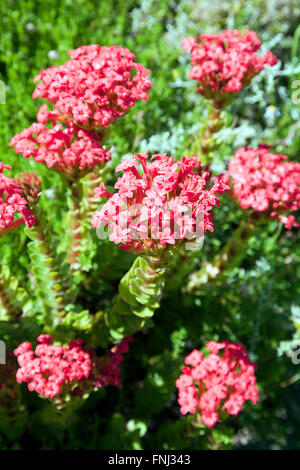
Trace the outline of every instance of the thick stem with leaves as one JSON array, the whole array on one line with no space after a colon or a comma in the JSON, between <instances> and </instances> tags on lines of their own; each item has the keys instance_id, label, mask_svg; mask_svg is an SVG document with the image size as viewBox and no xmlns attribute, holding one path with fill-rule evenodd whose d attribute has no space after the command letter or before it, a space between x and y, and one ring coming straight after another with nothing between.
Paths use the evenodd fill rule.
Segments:
<instances>
[{"instance_id":1,"label":"thick stem with leaves","mask_svg":"<svg viewBox=\"0 0 300 470\"><path fill-rule=\"evenodd\" d=\"M213 160L213 152L221 145L216 138L215 134L221 130L225 124L225 115L222 111L222 107L215 106L207 102L207 115L202 118L202 124L198 132L192 137L192 141L189 149L184 154L189 156L198 155L201 162L208 164ZM185 279L191 272L195 264L196 258L194 251L187 251L182 247L176 254L173 261L168 278L166 287L168 291L175 291L179 289Z\"/></svg>"},{"instance_id":2,"label":"thick stem with leaves","mask_svg":"<svg viewBox=\"0 0 300 470\"><path fill-rule=\"evenodd\" d=\"M83 220L82 208L81 206L83 195L83 189L80 180L70 184L70 194L68 197L68 201L69 211L67 220L68 240L68 247L67 260L70 264L70 268L73 273L81 270L80 256L82 249L82 243L84 239Z\"/></svg>"},{"instance_id":3,"label":"thick stem with leaves","mask_svg":"<svg viewBox=\"0 0 300 470\"><path fill-rule=\"evenodd\" d=\"M202 118L201 126L198 132L193 136L193 140L190 148L186 153L189 155L198 155L200 160L204 163L211 163L213 156L214 151L216 151L220 145L217 139L215 134L221 130L225 123L225 116L221 109L209 104L208 107L207 115Z\"/></svg>"},{"instance_id":4,"label":"thick stem with leaves","mask_svg":"<svg viewBox=\"0 0 300 470\"><path fill-rule=\"evenodd\" d=\"M166 277L166 283L165 290L168 292L178 292L184 284L184 282L187 277L196 267L196 263L198 259L198 252L187 250L183 245L174 256L172 263Z\"/></svg>"},{"instance_id":5,"label":"thick stem with leaves","mask_svg":"<svg viewBox=\"0 0 300 470\"><path fill-rule=\"evenodd\" d=\"M239 226L234 232L220 252L216 256L214 260L210 262L205 262L199 271L192 273L189 279L186 289L189 293L196 291L208 283L223 281L234 267L239 266L246 253L249 240L252 237L259 231L261 221L252 219L241 222Z\"/></svg>"},{"instance_id":6,"label":"thick stem with leaves","mask_svg":"<svg viewBox=\"0 0 300 470\"><path fill-rule=\"evenodd\" d=\"M74 275L76 280L80 282L85 278L84 273L91 270L93 259L97 251L97 249L93 242L91 221L93 214L100 202L94 198L94 189L99 186L104 179L104 175L107 170L106 168L95 170L82 179L69 183L70 192L68 196L68 205L69 209L66 222L67 226L67 238L68 242L67 251L67 260L70 265L70 270Z\"/></svg>"},{"instance_id":7,"label":"thick stem with leaves","mask_svg":"<svg viewBox=\"0 0 300 470\"><path fill-rule=\"evenodd\" d=\"M93 214L99 205L99 199L94 198L94 192L95 188L99 187L101 182L105 182L106 177L110 170L108 165L105 165L104 168L96 169L90 173L84 178L81 181L83 186L83 190L84 196L83 201L86 217L90 223Z\"/></svg>"},{"instance_id":8,"label":"thick stem with leaves","mask_svg":"<svg viewBox=\"0 0 300 470\"><path fill-rule=\"evenodd\" d=\"M32 240L28 245L31 261L31 271L34 283L34 290L42 316L43 323L47 326L54 327L60 323L71 300L71 291L70 287L71 283L69 269L64 262L65 255L57 253L54 246L54 240L50 239L51 227L47 227L47 225L40 210L36 212L36 224L30 230L26 229L27 236Z\"/></svg>"},{"instance_id":9,"label":"thick stem with leaves","mask_svg":"<svg viewBox=\"0 0 300 470\"><path fill-rule=\"evenodd\" d=\"M159 308L165 282L165 278L169 257L166 253L161 256L141 256L137 257L129 271L124 276L121 280L119 286L119 292L114 302L111 310L106 312L104 316L105 322L109 330L109 334L113 340L119 340L140 330L147 325L147 321L154 315L155 310Z\"/></svg>"}]
</instances>

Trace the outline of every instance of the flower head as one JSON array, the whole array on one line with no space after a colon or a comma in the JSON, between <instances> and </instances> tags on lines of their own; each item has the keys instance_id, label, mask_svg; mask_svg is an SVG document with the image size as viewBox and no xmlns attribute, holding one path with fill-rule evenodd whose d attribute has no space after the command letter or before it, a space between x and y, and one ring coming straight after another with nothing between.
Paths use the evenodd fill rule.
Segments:
<instances>
[{"instance_id":1,"label":"flower head","mask_svg":"<svg viewBox=\"0 0 300 470\"><path fill-rule=\"evenodd\" d=\"M45 164L48 168L52 168L66 176L70 181L81 177L88 173L96 166L101 166L110 160L110 152L102 147L97 140L97 136L93 133L80 129L73 125L64 127L60 123L48 128L38 115L40 122L33 124L28 128L13 137L10 142L10 146L14 146L17 153L22 154L24 158L33 157L35 161Z\"/></svg>"},{"instance_id":2,"label":"flower head","mask_svg":"<svg viewBox=\"0 0 300 470\"><path fill-rule=\"evenodd\" d=\"M222 177L211 177L211 173L203 169L202 165L195 156L189 158L183 157L181 161L174 161L173 157L169 157L165 154L152 155L149 162L147 153L144 154L136 154L130 159L125 159L115 170L124 172L115 185L117 192L113 194L108 192L102 184L96 191L97 197L109 197L108 201L98 210L94 214L92 223L94 227L108 227L110 234L109 239L123 248L135 252L156 253L170 246L188 240L192 241L205 234L206 230L213 231L212 210L219 201L218 195L229 189L224 183Z\"/></svg>"},{"instance_id":3,"label":"flower head","mask_svg":"<svg viewBox=\"0 0 300 470\"><path fill-rule=\"evenodd\" d=\"M29 202L26 196L26 192L18 180L7 176L2 172L6 169L10 171L11 167L0 161L0 236L8 232L13 230L25 222L30 229L35 222L34 216L29 207Z\"/></svg>"},{"instance_id":4,"label":"flower head","mask_svg":"<svg viewBox=\"0 0 300 470\"><path fill-rule=\"evenodd\" d=\"M95 388L99 388L104 386L111 385L120 387L120 376L119 365L124 359L123 353L128 351L128 344L132 339L127 337L119 344L109 351L102 357L98 358L94 351L84 346L84 340L71 341L67 346L62 346L53 344L53 339L50 335L44 334L37 338L38 344L33 352L31 343L25 342L15 349L14 353L18 360L19 367L16 377L18 383L27 382L29 391L35 391L40 395L46 398L56 398L59 394L60 402L63 403L68 396L76 396L91 392Z\"/></svg>"},{"instance_id":5,"label":"flower head","mask_svg":"<svg viewBox=\"0 0 300 470\"><path fill-rule=\"evenodd\" d=\"M135 55L127 49L119 46L101 47L97 45L81 46L77 49L69 51L70 59L63 65L51 67L42 71L35 77L35 81L40 81L33 94L33 98L39 97L47 99L53 104L57 119L66 122L74 122L77 126L90 130L106 127L118 117L123 115L127 110L135 104L138 99L147 100L147 92L151 87L151 82L147 76L151 72L135 61Z\"/></svg>"},{"instance_id":6,"label":"flower head","mask_svg":"<svg viewBox=\"0 0 300 470\"><path fill-rule=\"evenodd\" d=\"M41 194L41 183L42 185L41 177L36 175L33 171L29 172L24 172L20 175L14 178L17 184L17 185L21 187L23 191L29 206L32 211L37 205L39 201Z\"/></svg>"},{"instance_id":7,"label":"flower head","mask_svg":"<svg viewBox=\"0 0 300 470\"><path fill-rule=\"evenodd\" d=\"M261 43L255 32L247 30L243 34L237 30L227 30L219 34L200 34L199 41L195 38L187 38L181 44L186 51L191 53L191 59L193 67L189 75L193 79L197 80L199 85L197 91L206 98L213 100L215 107L223 107L228 100L232 98L232 94L239 92L243 87L247 86L255 75L268 65L274 66L278 61L276 57L269 51L265 53L262 57L257 56L257 52L260 47Z\"/></svg>"},{"instance_id":8,"label":"flower head","mask_svg":"<svg viewBox=\"0 0 300 470\"><path fill-rule=\"evenodd\" d=\"M258 393L254 371L256 366L249 361L247 352L242 344L225 341L218 343L214 341L210 341L205 348L212 352L205 357L202 352L195 350L185 358L185 365L182 369L182 373L176 382L179 393L178 403L182 414L200 412L202 422L208 427L212 427L220 418L228 414L236 416L241 410L245 402L249 400L255 405L258 400Z\"/></svg>"},{"instance_id":9,"label":"flower head","mask_svg":"<svg viewBox=\"0 0 300 470\"><path fill-rule=\"evenodd\" d=\"M237 151L228 166L228 170L233 184L233 196L238 199L242 209L249 209L260 213L265 217L276 218L284 224L287 229L290 229L294 226L300 226L295 221L295 216L286 214L300 209L300 163L287 161L287 156L279 154L270 153L268 148L263 146L257 149L251 148L242 148Z\"/></svg>"}]
</instances>

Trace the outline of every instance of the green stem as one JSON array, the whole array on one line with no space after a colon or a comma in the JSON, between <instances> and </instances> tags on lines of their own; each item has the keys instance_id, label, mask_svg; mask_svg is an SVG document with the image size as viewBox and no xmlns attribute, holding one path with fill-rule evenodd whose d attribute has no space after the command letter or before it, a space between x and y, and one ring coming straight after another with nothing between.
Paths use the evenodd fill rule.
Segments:
<instances>
[{"instance_id":1,"label":"green stem","mask_svg":"<svg viewBox=\"0 0 300 470\"><path fill-rule=\"evenodd\" d=\"M192 251L188 251L182 246L175 255L169 270L166 277L166 284L165 288L166 292L174 292L179 291L184 284L184 281L187 277L193 270L197 261L197 254Z\"/></svg>"},{"instance_id":2,"label":"green stem","mask_svg":"<svg viewBox=\"0 0 300 470\"><path fill-rule=\"evenodd\" d=\"M78 282L82 281L84 277L84 272L89 271L92 267L92 261L96 252L93 248L92 229L91 222L93 214L97 208L99 201L94 198L94 189L103 181L106 168L93 172L83 179L69 184L70 190L70 194L68 198L68 202L69 210L67 218L67 225L69 234L68 239L68 250L67 261L69 262L71 271L75 275Z\"/></svg>"},{"instance_id":3,"label":"green stem","mask_svg":"<svg viewBox=\"0 0 300 470\"><path fill-rule=\"evenodd\" d=\"M212 282L223 280L234 267L239 266L246 253L249 240L259 230L260 222L252 220L243 221L235 231L222 249L217 255L213 261L204 263L200 270L191 274L186 290L190 293L193 292L202 286Z\"/></svg>"},{"instance_id":4,"label":"green stem","mask_svg":"<svg viewBox=\"0 0 300 470\"><path fill-rule=\"evenodd\" d=\"M194 155L198 155L200 160L205 163L209 163L212 161L214 152L219 146L215 134L221 130L225 123L224 120L224 116L221 109L213 107L211 104L209 104L207 116L202 119L202 124L199 130L193 137L193 140L190 151L186 152L189 156Z\"/></svg>"},{"instance_id":5,"label":"green stem","mask_svg":"<svg viewBox=\"0 0 300 470\"><path fill-rule=\"evenodd\" d=\"M206 117L202 119L202 124L198 132L193 137L190 150L185 152L186 156L198 155L200 161L204 163L212 163L214 152L220 145L217 140L215 134L223 128L225 124L225 117L221 110L225 107L218 107L207 101L207 107L208 111ZM171 268L169 277L166 288L169 291L175 291L179 289L183 281L192 271L196 261L195 253L179 250L175 256L174 269Z\"/></svg>"},{"instance_id":6,"label":"green stem","mask_svg":"<svg viewBox=\"0 0 300 470\"><path fill-rule=\"evenodd\" d=\"M69 251L67 255L67 259L70 264L70 268L73 273L81 268L80 257L81 248L83 236L82 217L81 202L83 197L83 193L82 186L80 181L76 181L70 187L71 191L71 195L68 199L69 211L70 236L69 247Z\"/></svg>"},{"instance_id":7,"label":"green stem","mask_svg":"<svg viewBox=\"0 0 300 470\"><path fill-rule=\"evenodd\" d=\"M68 269L63 263L63 255L57 255L55 249L53 249L49 235L49 229L43 219L41 211L36 214L36 224L30 230L26 229L26 233L32 241L28 245L31 261L31 269L35 285L34 291L38 299L43 316L43 320L46 326L54 326L60 323L62 318L65 314L66 307L69 303L70 289L67 287L70 281Z\"/></svg>"},{"instance_id":8,"label":"green stem","mask_svg":"<svg viewBox=\"0 0 300 470\"><path fill-rule=\"evenodd\" d=\"M82 181L84 197L83 201L85 204L85 209L86 217L91 221L92 215L98 207L99 203L99 199L94 199L94 192L95 188L99 186L101 182L105 181L107 173L110 171L107 164L104 168L97 171L94 171L87 175Z\"/></svg>"},{"instance_id":9,"label":"green stem","mask_svg":"<svg viewBox=\"0 0 300 470\"><path fill-rule=\"evenodd\" d=\"M119 292L113 304L111 311L105 313L105 321L111 336L114 340L119 340L140 330L146 325L148 320L154 315L155 311L159 308L165 282L165 278L169 257L166 254L156 257L151 256L137 257L130 269L121 280L119 286Z\"/></svg>"}]
</instances>

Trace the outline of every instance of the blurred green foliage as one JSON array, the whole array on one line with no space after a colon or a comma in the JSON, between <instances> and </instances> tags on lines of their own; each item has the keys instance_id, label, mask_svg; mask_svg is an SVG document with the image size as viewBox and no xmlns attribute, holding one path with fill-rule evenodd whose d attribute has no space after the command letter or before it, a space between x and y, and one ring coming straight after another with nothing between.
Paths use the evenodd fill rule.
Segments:
<instances>
[{"instance_id":1,"label":"blurred green foliage","mask_svg":"<svg viewBox=\"0 0 300 470\"><path fill-rule=\"evenodd\" d=\"M43 418L44 401L22 388L23 404L19 411L19 420L12 426L0 418L0 449L206 449L210 438L218 448L283 449L300 448L299 366L292 364L290 354L299 321L300 291L300 247L298 231L288 232L273 223L251 240L242 266L233 271L224 285L207 287L205 295L187 296L182 292L166 294L154 321L155 327L138 334L122 367L123 385L122 390L109 389L93 394L79 411L64 422L54 418L51 423ZM271 49L280 59L278 66L267 69L256 78L248 89L242 91L230 109L229 128L220 132L223 152L216 158L214 170L222 172L234 148L245 144L254 145L260 142L272 144L276 152L282 152L299 161L300 135L300 107L291 101L293 80L300 79L300 43L299 34L300 6L298 0L237 0L220 2L213 0L102 0L8 0L1 3L0 78L6 85L6 104L0 104L0 159L13 165L14 173L32 169L43 177L43 205L52 208L51 214L60 214L66 202L59 178L31 159L26 161L9 147L10 138L34 121L40 102L31 98L34 87L33 78L43 68L62 63L67 59L67 51L85 44L118 45L130 48L142 64L151 70L152 86L147 103L141 102L112 128L109 144L112 149L114 167L124 155L147 148L153 152L167 152L181 157L204 111L203 104L188 76L189 60L179 44L187 36L230 28L256 30L266 49ZM209 435L203 433L192 439L187 430L187 419L180 416L176 398L175 380L187 352L203 346L208 339L225 339L243 342L257 366L257 376L262 398L258 405L245 407L237 418L218 424ZM132 256L103 241L97 262L104 279L94 278L82 293L83 306L101 309L132 262ZM215 231L207 237L199 259L210 259L232 232L243 215L225 197L215 216ZM8 235L0 241L0 263L12 265L14 274L25 272L28 258L24 233L20 232ZM24 321L4 338L13 344L36 337L37 325ZM54 227L58 234L64 230L62 218L55 216Z\"/></svg>"}]
</instances>

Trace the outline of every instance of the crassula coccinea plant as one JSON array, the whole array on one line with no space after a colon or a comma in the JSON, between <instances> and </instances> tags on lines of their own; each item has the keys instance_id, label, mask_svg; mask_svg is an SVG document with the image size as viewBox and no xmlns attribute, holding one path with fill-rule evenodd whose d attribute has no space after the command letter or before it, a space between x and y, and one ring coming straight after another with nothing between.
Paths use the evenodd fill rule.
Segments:
<instances>
[{"instance_id":1,"label":"crassula coccinea plant","mask_svg":"<svg viewBox=\"0 0 300 470\"><path fill-rule=\"evenodd\" d=\"M212 152L218 148L218 141L215 135L225 124L225 115L221 113L234 99L237 93L250 84L251 80L266 67L276 65L278 60L270 50L261 57L257 54L262 42L254 31L245 30L243 33L237 30L227 30L218 34L202 34L198 37L187 37L181 44L185 51L191 54L192 68L188 76L198 82L197 92L208 100L208 114L202 122L200 130L192 146L192 152L196 152L203 158L209 160L213 158Z\"/></svg>"},{"instance_id":2,"label":"crassula coccinea plant","mask_svg":"<svg viewBox=\"0 0 300 470\"><path fill-rule=\"evenodd\" d=\"M106 315L106 322L110 329L111 334L117 338L130 333L144 325L146 319L151 317L159 306L169 262L178 247L202 239L207 230L213 231L212 210L219 202L218 195L230 188L224 183L222 175L213 178L211 173L203 168L196 156L188 158L184 157L178 161L164 154L149 155L145 154L135 154L131 159L126 159L115 169L124 173L118 178L114 188L118 190L113 194L107 191L103 184L95 190L96 196L108 198L106 203L94 213L92 225L101 229L102 235L108 235L103 229L108 228L109 239L121 248L138 255L133 265L120 282L119 293L114 303L113 310Z\"/></svg>"},{"instance_id":3,"label":"crassula coccinea plant","mask_svg":"<svg viewBox=\"0 0 300 470\"><path fill-rule=\"evenodd\" d=\"M243 33L236 30L228 30L218 34L201 34L199 38L189 37L180 43L184 49L191 54L192 69L189 74L190 78L195 79L198 83L197 92L205 98L204 103L207 112L202 116L199 131L194 134L186 155L198 154L201 161L211 163L216 155L217 151L222 151L222 139L218 138L218 133L227 122L225 110L243 88L249 85L254 76L260 73L265 67L277 65L278 59L269 51L259 58L258 51L261 44L260 40L255 32L247 30ZM257 231L258 223L253 225L249 221L241 225L217 258L215 262L204 263L201 269L191 273L187 288L189 292L196 291L208 282L218 277L221 272L228 271L240 262L246 249L248 239ZM183 252L178 255L175 264L176 275L173 282L168 282L168 290L176 290L182 285L182 281L196 266L197 260ZM222 266L217 265L222 258ZM179 263L181 267L180 271L176 267Z\"/></svg>"}]
</instances>

